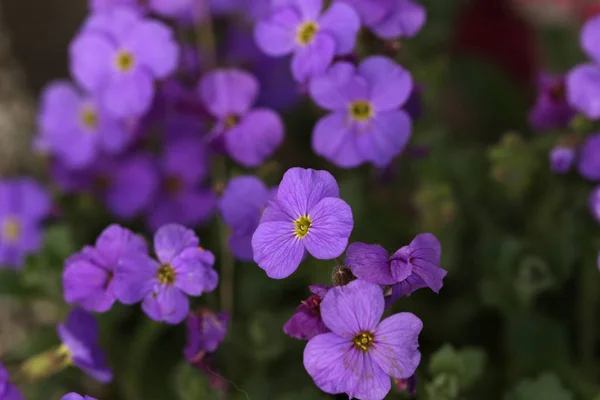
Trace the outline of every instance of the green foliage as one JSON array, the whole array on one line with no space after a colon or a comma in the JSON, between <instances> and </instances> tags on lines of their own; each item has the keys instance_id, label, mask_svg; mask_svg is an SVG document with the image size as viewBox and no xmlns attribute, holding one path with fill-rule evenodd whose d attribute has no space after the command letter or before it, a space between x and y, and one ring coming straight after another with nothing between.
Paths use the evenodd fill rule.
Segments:
<instances>
[{"instance_id":1,"label":"green foliage","mask_svg":"<svg viewBox=\"0 0 600 400\"><path fill-rule=\"evenodd\" d=\"M549 374L544 374L535 379L524 380L520 383L504 397L504 400L574 400L574 395L563 387L560 381L555 375Z\"/></svg>"}]
</instances>

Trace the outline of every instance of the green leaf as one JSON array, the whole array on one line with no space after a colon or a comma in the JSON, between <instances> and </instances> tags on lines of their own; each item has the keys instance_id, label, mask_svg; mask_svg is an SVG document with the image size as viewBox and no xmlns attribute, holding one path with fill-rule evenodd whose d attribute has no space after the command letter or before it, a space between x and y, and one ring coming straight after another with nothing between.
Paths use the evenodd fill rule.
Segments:
<instances>
[{"instance_id":1,"label":"green leaf","mask_svg":"<svg viewBox=\"0 0 600 400\"><path fill-rule=\"evenodd\" d=\"M574 396L572 393L564 388L558 378L552 374L546 373L537 378L537 379L525 380L520 383L508 393L504 396L504 400L573 400Z\"/></svg>"},{"instance_id":2,"label":"green leaf","mask_svg":"<svg viewBox=\"0 0 600 400\"><path fill-rule=\"evenodd\" d=\"M181 400L196 400L201 399L206 400L219 399L220 397L217 391L214 390L210 387L207 376L202 373L187 363L181 363L177 368L175 374L175 384L177 396Z\"/></svg>"},{"instance_id":3,"label":"green leaf","mask_svg":"<svg viewBox=\"0 0 600 400\"><path fill-rule=\"evenodd\" d=\"M461 389L468 389L482 374L484 370L486 362L486 354L482 349L471 347L465 348L459 351L455 350L451 345L446 344L435 353L430 360L429 369L431 374L435 377L447 374L455 376Z\"/></svg>"}]
</instances>

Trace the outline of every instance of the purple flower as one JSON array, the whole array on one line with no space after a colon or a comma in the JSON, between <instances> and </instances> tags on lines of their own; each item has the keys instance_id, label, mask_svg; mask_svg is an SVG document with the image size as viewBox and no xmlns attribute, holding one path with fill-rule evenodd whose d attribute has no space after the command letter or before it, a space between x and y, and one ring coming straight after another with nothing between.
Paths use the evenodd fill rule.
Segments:
<instances>
[{"instance_id":1,"label":"purple flower","mask_svg":"<svg viewBox=\"0 0 600 400\"><path fill-rule=\"evenodd\" d=\"M140 0L89 0L89 9L94 13L111 11L116 8L129 7L135 10L141 11Z\"/></svg>"},{"instance_id":2,"label":"purple flower","mask_svg":"<svg viewBox=\"0 0 600 400\"><path fill-rule=\"evenodd\" d=\"M207 109L218 120L213 132L214 136L223 135L226 149L230 156L237 162L247 167L257 167L273 154L283 141L284 127L281 118L272 110L264 108L251 109L256 100L259 90L258 82L252 75L244 71L235 69L223 69L206 74L200 83L199 89L200 95Z\"/></svg>"},{"instance_id":3,"label":"purple flower","mask_svg":"<svg viewBox=\"0 0 600 400\"><path fill-rule=\"evenodd\" d=\"M111 308L115 300L113 289L113 277L120 259L125 255L131 253L147 254L148 250L146 243L142 238L125 228L113 224L106 228L99 236L94 247L90 246L84 247L82 251L73 255L67 260L63 274L63 282L65 301L69 304L78 304L87 311L106 312Z\"/></svg>"},{"instance_id":4,"label":"purple flower","mask_svg":"<svg viewBox=\"0 0 600 400\"><path fill-rule=\"evenodd\" d=\"M293 53L292 64L292 74L297 81L302 82L313 76L324 73L336 55L348 54L353 50L360 25L360 20L353 8L343 3L335 3L326 11L322 14L323 0L288 0L282 2L281 7L274 7L270 16L257 23L254 34L257 44L263 52L271 56L280 57Z\"/></svg>"},{"instance_id":5,"label":"purple flower","mask_svg":"<svg viewBox=\"0 0 600 400\"><path fill-rule=\"evenodd\" d=\"M112 381L112 373L106 364L105 356L102 350L98 345L99 331L97 323L93 315L79 308L74 308L69 314L66 323L58 325L57 330L59 336L63 344L63 350L70 363L78 367L97 380L104 383Z\"/></svg>"},{"instance_id":6,"label":"purple flower","mask_svg":"<svg viewBox=\"0 0 600 400\"><path fill-rule=\"evenodd\" d=\"M411 377L403 379L395 378L394 383L396 387L399 392L405 392L409 398L414 398L417 393L418 384L416 375L412 375Z\"/></svg>"},{"instance_id":7,"label":"purple flower","mask_svg":"<svg viewBox=\"0 0 600 400\"><path fill-rule=\"evenodd\" d=\"M402 37L413 37L419 32L425 23L426 19L426 9L420 4L412 0L393 0L391 9L387 13L383 19L369 26L370 29L378 36L383 39L394 39Z\"/></svg>"},{"instance_id":8,"label":"purple flower","mask_svg":"<svg viewBox=\"0 0 600 400\"><path fill-rule=\"evenodd\" d=\"M16 386L11 383L9 374L5 367L0 363L0 400L23 400L23 397Z\"/></svg>"},{"instance_id":9,"label":"purple flower","mask_svg":"<svg viewBox=\"0 0 600 400\"><path fill-rule=\"evenodd\" d=\"M269 203L252 238L252 247L255 261L260 268L264 269L269 277L276 279L282 279L292 274L298 267L307 251L317 259L332 259L341 255L346 247L353 227L352 212L348 204L339 198L339 189L334 177L328 171L316 171L311 169L291 168L284 175L277 192L276 198Z\"/></svg>"},{"instance_id":10,"label":"purple flower","mask_svg":"<svg viewBox=\"0 0 600 400\"><path fill-rule=\"evenodd\" d=\"M390 14L394 6L395 0L335 0L339 2L348 4L359 14L362 24L368 27L374 26Z\"/></svg>"},{"instance_id":11,"label":"purple flower","mask_svg":"<svg viewBox=\"0 0 600 400\"><path fill-rule=\"evenodd\" d=\"M139 153L120 158L101 157L93 165L86 169L75 171L69 169L60 163L55 163L52 171L54 180L63 190L69 193L77 193L86 192L101 199L116 216L126 219L131 219L146 210L155 196L158 186L158 174L155 161L149 154Z\"/></svg>"},{"instance_id":12,"label":"purple flower","mask_svg":"<svg viewBox=\"0 0 600 400\"><path fill-rule=\"evenodd\" d=\"M594 181L600 180L600 133L589 135L581 147L579 155L578 166L579 173L586 179Z\"/></svg>"},{"instance_id":13,"label":"purple flower","mask_svg":"<svg viewBox=\"0 0 600 400\"><path fill-rule=\"evenodd\" d=\"M553 76L545 73L541 73L538 79L538 95L536 103L529 113L529 121L531 126L536 130L545 130L566 128L572 118L575 114L574 110L570 107L566 100L566 85L564 76Z\"/></svg>"},{"instance_id":14,"label":"purple flower","mask_svg":"<svg viewBox=\"0 0 600 400\"><path fill-rule=\"evenodd\" d=\"M443 285L443 279L448 272L440 267L441 247L439 242L434 235L428 233L417 235L409 245L401 248L390 257L385 249L378 245L371 245L357 242L349 245L346 254L345 265L349 267L357 278L376 284L392 286L392 293L388 301L388 305L401 296L407 296L419 288L429 287L437 294Z\"/></svg>"},{"instance_id":15,"label":"purple flower","mask_svg":"<svg viewBox=\"0 0 600 400\"><path fill-rule=\"evenodd\" d=\"M596 221L600 222L600 186L597 186L591 193L589 199L589 206L592 214L596 220Z\"/></svg>"},{"instance_id":16,"label":"purple flower","mask_svg":"<svg viewBox=\"0 0 600 400\"><path fill-rule=\"evenodd\" d=\"M568 172L571 168L575 160L575 151L572 147L559 146L555 146L551 151L549 155L552 172L553 171L558 174L564 174Z\"/></svg>"},{"instance_id":17,"label":"purple flower","mask_svg":"<svg viewBox=\"0 0 600 400\"><path fill-rule=\"evenodd\" d=\"M245 261L251 261L253 257L252 244L251 246L252 237L259 223L261 215L269 200L275 196L274 191L267 188L261 180L253 176L240 176L231 179L224 191L219 203L219 209L224 221L231 230L229 241L229 247L236 258Z\"/></svg>"},{"instance_id":18,"label":"purple flower","mask_svg":"<svg viewBox=\"0 0 600 400\"><path fill-rule=\"evenodd\" d=\"M172 324L178 324L184 320L189 311L189 301L186 295L197 296L215 289L218 282L218 275L213 269L215 259L213 253L199 247L199 241L194 232L180 225L170 224L160 228L154 236L154 248L158 261L154 260L145 254L129 254L123 257L116 272L113 287L116 298L125 304L133 304L142 300L142 308L149 317L156 321L162 321Z\"/></svg>"},{"instance_id":19,"label":"purple flower","mask_svg":"<svg viewBox=\"0 0 600 400\"><path fill-rule=\"evenodd\" d=\"M49 85L42 95L41 108L39 119L42 135L46 141L47 150L55 154L67 165L74 168L80 168L90 165L99 152L117 153L123 150L131 141L134 137L131 133L126 131L124 124L106 113L93 98L80 94L75 86L67 82L60 81Z\"/></svg>"},{"instance_id":20,"label":"purple flower","mask_svg":"<svg viewBox=\"0 0 600 400\"><path fill-rule=\"evenodd\" d=\"M319 334L331 332L324 323L321 317L321 312L320 307L323 298L330 288L328 285L311 285L309 288L313 295L304 301L298 306L294 315L287 321L283 327L284 333L293 338L304 340L309 340Z\"/></svg>"},{"instance_id":21,"label":"purple flower","mask_svg":"<svg viewBox=\"0 0 600 400\"><path fill-rule=\"evenodd\" d=\"M141 116L150 108L154 94L154 80L166 78L176 69L179 58L179 49L171 31L166 25L144 17L131 9L117 7L106 12L93 14L70 46L70 67L72 75L83 88L97 95L104 108L117 117Z\"/></svg>"},{"instance_id":22,"label":"purple flower","mask_svg":"<svg viewBox=\"0 0 600 400\"><path fill-rule=\"evenodd\" d=\"M187 330L187 344L184 350L184 354L189 363L195 364L203 359L205 354L215 352L218 347L224 339L227 332L229 321L231 317L230 314L223 312L214 313L209 310L202 309L197 312L189 315L186 320Z\"/></svg>"},{"instance_id":23,"label":"purple flower","mask_svg":"<svg viewBox=\"0 0 600 400\"><path fill-rule=\"evenodd\" d=\"M332 394L345 393L351 398L374 400L383 399L391 389L390 376L394 378L408 378L413 375L421 359L421 355L418 349L418 337L423 325L420 319L411 313L399 313L380 321L384 310L384 296L379 286L358 279L345 286L335 287L328 292L321 304L321 313L324 323L332 332L318 335L309 341L304 351L304 366L318 387L325 392Z\"/></svg>"},{"instance_id":24,"label":"purple flower","mask_svg":"<svg viewBox=\"0 0 600 400\"><path fill-rule=\"evenodd\" d=\"M86 395L84 396L82 396L76 393L72 392L64 396L61 400L98 400L96 399Z\"/></svg>"},{"instance_id":25,"label":"purple flower","mask_svg":"<svg viewBox=\"0 0 600 400\"><path fill-rule=\"evenodd\" d=\"M314 151L340 167L349 168L357 166L365 162L370 162L379 167L384 167L396 156L401 153L410 139L412 126L411 120L407 113L399 109L409 98L413 86L410 74L390 59L380 56L373 56L362 62L357 68L346 62L337 63L325 74L312 80L310 84L310 93L315 103L333 112L317 122L313 132L312 143Z\"/></svg>"},{"instance_id":26,"label":"purple flower","mask_svg":"<svg viewBox=\"0 0 600 400\"><path fill-rule=\"evenodd\" d=\"M161 187L156 198L155 202L147 216L147 223L151 230L156 231L159 227L168 223L176 223L184 225L196 225L210 217L213 213L216 202L215 194L209 189L203 188L201 184L208 174L208 156L206 146L199 137L181 137L167 142L162 158L160 159Z\"/></svg>"},{"instance_id":27,"label":"purple flower","mask_svg":"<svg viewBox=\"0 0 600 400\"><path fill-rule=\"evenodd\" d=\"M41 245L42 237L41 220L50 213L50 199L44 188L32 179L27 178L0 180L0 265L17 268L23 265L25 256L36 251Z\"/></svg>"}]
</instances>

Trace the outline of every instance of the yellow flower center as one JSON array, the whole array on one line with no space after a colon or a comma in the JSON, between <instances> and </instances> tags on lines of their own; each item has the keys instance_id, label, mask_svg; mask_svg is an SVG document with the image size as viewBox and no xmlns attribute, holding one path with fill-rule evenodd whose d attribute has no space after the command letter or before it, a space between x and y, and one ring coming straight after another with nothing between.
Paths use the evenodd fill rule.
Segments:
<instances>
[{"instance_id":1,"label":"yellow flower center","mask_svg":"<svg viewBox=\"0 0 600 400\"><path fill-rule=\"evenodd\" d=\"M21 235L21 231L22 229L20 221L14 217L8 217L3 220L2 226L2 236L6 241L11 242L18 240Z\"/></svg>"},{"instance_id":2,"label":"yellow flower center","mask_svg":"<svg viewBox=\"0 0 600 400\"><path fill-rule=\"evenodd\" d=\"M118 71L124 73L128 72L132 70L135 64L135 60L134 55L130 52L126 50L120 50L117 54L115 58L115 66Z\"/></svg>"},{"instance_id":3,"label":"yellow flower center","mask_svg":"<svg viewBox=\"0 0 600 400\"><path fill-rule=\"evenodd\" d=\"M168 264L164 264L160 266L160 267L157 274L157 277L160 283L164 284L168 284L169 285L174 283L176 274L172 266Z\"/></svg>"},{"instance_id":4,"label":"yellow flower center","mask_svg":"<svg viewBox=\"0 0 600 400\"><path fill-rule=\"evenodd\" d=\"M308 21L299 26L297 33L296 39L299 44L305 46L311 43L319 29L318 25L312 21Z\"/></svg>"},{"instance_id":5,"label":"yellow flower center","mask_svg":"<svg viewBox=\"0 0 600 400\"><path fill-rule=\"evenodd\" d=\"M294 232L297 238L302 238L306 236L308 234L310 226L311 226L312 222L309 216L305 215L306 216L301 216L297 219L294 222Z\"/></svg>"},{"instance_id":6,"label":"yellow flower center","mask_svg":"<svg viewBox=\"0 0 600 400\"><path fill-rule=\"evenodd\" d=\"M240 119L238 115L234 114L230 114L225 118L224 127L227 130L232 128L236 126L240 121Z\"/></svg>"},{"instance_id":7,"label":"yellow flower center","mask_svg":"<svg viewBox=\"0 0 600 400\"><path fill-rule=\"evenodd\" d=\"M356 349L366 352L367 351L373 346L374 338L373 334L365 331L360 333L354 336L353 343Z\"/></svg>"},{"instance_id":8,"label":"yellow flower center","mask_svg":"<svg viewBox=\"0 0 600 400\"><path fill-rule=\"evenodd\" d=\"M95 107L89 104L85 104L80 111L80 121L83 126L86 130L96 130L98 123L98 115Z\"/></svg>"},{"instance_id":9,"label":"yellow flower center","mask_svg":"<svg viewBox=\"0 0 600 400\"><path fill-rule=\"evenodd\" d=\"M350 105L350 113L352 118L357 121L362 122L367 121L373 117L373 109L371 103L367 101L363 100L357 100Z\"/></svg>"}]
</instances>

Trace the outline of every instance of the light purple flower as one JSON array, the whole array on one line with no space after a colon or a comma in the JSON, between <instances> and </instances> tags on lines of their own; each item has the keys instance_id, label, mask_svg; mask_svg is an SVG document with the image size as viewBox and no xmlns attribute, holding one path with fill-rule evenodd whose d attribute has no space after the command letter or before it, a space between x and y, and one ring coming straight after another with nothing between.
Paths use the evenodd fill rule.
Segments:
<instances>
[{"instance_id":1,"label":"light purple flower","mask_svg":"<svg viewBox=\"0 0 600 400\"><path fill-rule=\"evenodd\" d=\"M284 133L283 122L277 113L269 109L263 108L252 109L258 95L259 89L257 80L250 74L244 71L235 69L223 69L206 74L199 85L199 93L208 111L218 120L212 134L214 136L222 135L224 139L226 150L235 161L247 167L257 167L273 154L283 141Z\"/></svg>"},{"instance_id":2,"label":"light purple flower","mask_svg":"<svg viewBox=\"0 0 600 400\"><path fill-rule=\"evenodd\" d=\"M141 116L150 108L155 91L154 86L155 80L165 78L175 71L179 58L179 49L170 28L160 22L146 18L131 9L119 7L105 12L93 14L86 22L83 28L70 45L70 67L72 75L82 87L98 96L100 102L105 109L117 117Z\"/></svg>"},{"instance_id":3,"label":"light purple flower","mask_svg":"<svg viewBox=\"0 0 600 400\"><path fill-rule=\"evenodd\" d=\"M94 13L111 11L116 8L127 7L137 11L142 11L143 9L140 5L141 2L138 0L89 0L88 2L90 11L94 12Z\"/></svg>"},{"instance_id":4,"label":"light purple flower","mask_svg":"<svg viewBox=\"0 0 600 400\"><path fill-rule=\"evenodd\" d=\"M61 400L98 400L96 399L86 395L84 396L82 396L76 393L72 392L64 396Z\"/></svg>"},{"instance_id":5,"label":"light purple flower","mask_svg":"<svg viewBox=\"0 0 600 400\"><path fill-rule=\"evenodd\" d=\"M101 150L113 154L120 152L130 143L134 137L132 133L128 132L124 124L105 112L94 99L89 96L81 94L71 82L59 81L48 85L42 95L39 123L42 135L46 141L47 151L57 155L66 165L75 168L89 166Z\"/></svg>"},{"instance_id":6,"label":"light purple flower","mask_svg":"<svg viewBox=\"0 0 600 400\"><path fill-rule=\"evenodd\" d=\"M590 195L589 200L589 204L590 210L596 221L600 222L600 186L597 186L597 187L593 189Z\"/></svg>"},{"instance_id":7,"label":"light purple flower","mask_svg":"<svg viewBox=\"0 0 600 400\"><path fill-rule=\"evenodd\" d=\"M168 223L174 223L191 226L199 224L209 218L215 209L216 201L216 196L209 188L203 187L202 183L207 176L209 159L206 146L199 137L178 137L166 143L164 151L159 163L161 186L156 196L155 201L147 216L147 222L150 229L155 232L159 227Z\"/></svg>"},{"instance_id":8,"label":"light purple flower","mask_svg":"<svg viewBox=\"0 0 600 400\"><path fill-rule=\"evenodd\" d=\"M312 80L310 84L310 93L313 100L320 106L332 112L317 123L313 131L312 144L315 152L341 167L348 168L355 167L365 162L369 162L379 167L384 167L403 151L411 136L412 122L407 113L399 108L408 100L413 86L410 74L390 59L380 56L371 56L364 61L356 68L347 62L340 62L331 67L327 73Z\"/></svg>"},{"instance_id":9,"label":"light purple flower","mask_svg":"<svg viewBox=\"0 0 600 400\"><path fill-rule=\"evenodd\" d=\"M596 133L587 137L587 138L581 147L579 152L578 169L580 174L585 178L592 181L596 181L600 180L600 133Z\"/></svg>"},{"instance_id":10,"label":"light purple flower","mask_svg":"<svg viewBox=\"0 0 600 400\"><path fill-rule=\"evenodd\" d=\"M225 189L219 202L219 209L223 219L227 226L232 230L229 239L229 247L236 258L245 261L251 261L253 257L252 244L251 246L252 237L259 223L261 215L269 200L275 197L275 190L269 190L261 180L253 176L239 176L231 179Z\"/></svg>"},{"instance_id":11,"label":"light purple flower","mask_svg":"<svg viewBox=\"0 0 600 400\"><path fill-rule=\"evenodd\" d=\"M215 259L213 253L199 247L199 241L194 232L180 225L170 224L160 228L154 236L154 248L158 261L144 254L129 254L122 258L115 275L113 287L116 298L125 304L133 304L143 300L142 309L153 320L166 322L172 324L177 324L183 321L189 312L189 301L186 295L193 296L199 296L204 292L210 292L216 288L218 281L218 275L213 269Z\"/></svg>"},{"instance_id":12,"label":"light purple flower","mask_svg":"<svg viewBox=\"0 0 600 400\"><path fill-rule=\"evenodd\" d=\"M395 0L336 0L336 1L348 4L357 12L360 17L362 24L368 27L371 27L382 21L385 17L389 15L394 7Z\"/></svg>"},{"instance_id":13,"label":"light purple flower","mask_svg":"<svg viewBox=\"0 0 600 400\"><path fill-rule=\"evenodd\" d=\"M572 69L567 76L567 99L570 106L586 115L587 117L595 120L600 118L600 66L593 64L582 64Z\"/></svg>"},{"instance_id":14,"label":"light purple flower","mask_svg":"<svg viewBox=\"0 0 600 400\"><path fill-rule=\"evenodd\" d=\"M204 354L215 352L224 339L227 332L229 321L231 317L230 314L223 312L214 313L209 310L203 309L189 315L186 320L187 332L187 343L184 350L184 354L189 363L195 364L204 358Z\"/></svg>"},{"instance_id":15,"label":"light purple flower","mask_svg":"<svg viewBox=\"0 0 600 400\"><path fill-rule=\"evenodd\" d=\"M11 383L9 374L5 367L0 362L0 400L23 400L23 397L17 387Z\"/></svg>"},{"instance_id":16,"label":"light purple flower","mask_svg":"<svg viewBox=\"0 0 600 400\"><path fill-rule=\"evenodd\" d=\"M346 254L345 265L349 267L357 278L373 283L392 287L392 294L388 300L388 305L401 296L408 296L417 289L427 287L438 293L443 285L443 279L448 272L440 267L441 247L439 242L433 234L426 233L417 235L410 244L401 248L390 257L385 249L378 245L371 245L357 242L349 245Z\"/></svg>"},{"instance_id":17,"label":"light purple flower","mask_svg":"<svg viewBox=\"0 0 600 400\"><path fill-rule=\"evenodd\" d=\"M97 239L95 246L85 246L80 252L73 255L67 260L63 274L64 300L69 304L78 304L87 311L102 312L108 311L116 300L113 291L113 278L120 259L130 253L147 254L148 250L146 243L143 238L135 234L129 230L118 225L113 224L106 228Z\"/></svg>"},{"instance_id":18,"label":"light purple flower","mask_svg":"<svg viewBox=\"0 0 600 400\"><path fill-rule=\"evenodd\" d=\"M308 287L314 295L301 302L293 316L284 324L283 329L284 333L291 337L302 340L309 340L319 334L331 332L325 325L321 317L321 312L320 307L323 298L330 288L328 285L312 285Z\"/></svg>"},{"instance_id":19,"label":"light purple flower","mask_svg":"<svg viewBox=\"0 0 600 400\"><path fill-rule=\"evenodd\" d=\"M372 31L378 36L383 39L394 39L404 37L413 37L419 32L424 25L427 17L426 10L422 5L412 0L393 0L391 8L382 20L376 22L369 26Z\"/></svg>"},{"instance_id":20,"label":"light purple flower","mask_svg":"<svg viewBox=\"0 0 600 400\"><path fill-rule=\"evenodd\" d=\"M332 259L341 255L346 247L353 227L352 212L348 204L339 198L339 189L336 180L329 172L298 168L291 168L285 173L279 186L275 200L271 201L263 213L260 223L252 238L252 247L255 261L260 268L264 269L269 277L276 279L282 279L292 274L298 267L306 252L318 259Z\"/></svg>"},{"instance_id":21,"label":"light purple flower","mask_svg":"<svg viewBox=\"0 0 600 400\"><path fill-rule=\"evenodd\" d=\"M559 146L555 146L551 151L549 155L552 172L553 171L558 174L564 174L568 172L571 168L575 160L575 151L572 147Z\"/></svg>"},{"instance_id":22,"label":"light purple flower","mask_svg":"<svg viewBox=\"0 0 600 400\"><path fill-rule=\"evenodd\" d=\"M331 63L336 55L348 54L353 51L360 26L360 19L353 8L343 3L335 3L322 14L323 0L288 0L280 2L280 7L274 7L270 16L258 22L254 34L257 44L263 52L271 56L278 57L293 54L291 67L294 78L301 83L309 78L324 72Z\"/></svg>"},{"instance_id":23,"label":"light purple flower","mask_svg":"<svg viewBox=\"0 0 600 400\"><path fill-rule=\"evenodd\" d=\"M158 189L159 179L156 162L151 155L142 152L118 158L101 157L91 166L83 170L72 171L57 161L53 167L52 174L55 182L67 193L87 193L95 197L100 197L114 215L124 219L130 219L147 210L153 200Z\"/></svg>"},{"instance_id":24,"label":"light purple flower","mask_svg":"<svg viewBox=\"0 0 600 400\"><path fill-rule=\"evenodd\" d=\"M25 256L38 250L41 245L42 239L41 221L50 213L50 197L43 187L31 178L15 178L13 179L0 180L0 266L5 266L16 268L23 266Z\"/></svg>"},{"instance_id":25,"label":"light purple flower","mask_svg":"<svg viewBox=\"0 0 600 400\"><path fill-rule=\"evenodd\" d=\"M335 287L328 292L321 304L321 313L324 323L332 332L315 336L308 343L304 351L304 366L318 387L325 392L332 394L345 393L351 398L367 400L381 400L388 394L391 388L390 376L394 378L409 378L415 371L420 362L421 355L418 349L418 337L423 325L420 319L411 313L401 313L393 315L380 322L384 309L384 296L379 286L358 279L345 286Z\"/></svg>"},{"instance_id":26,"label":"light purple flower","mask_svg":"<svg viewBox=\"0 0 600 400\"><path fill-rule=\"evenodd\" d=\"M538 80L538 95L536 103L533 108L529 111L529 124L536 130L540 130L559 129L567 127L571 119L575 114L574 110L570 107L566 100L566 85L564 76L555 76L545 73L540 73Z\"/></svg>"},{"instance_id":27,"label":"light purple flower","mask_svg":"<svg viewBox=\"0 0 600 400\"><path fill-rule=\"evenodd\" d=\"M99 329L94 316L80 308L74 308L69 314L66 323L58 325L57 330L59 336L65 348L66 355L72 364L78 367L97 380L104 383L111 381L113 376L111 371L107 365L104 353L98 344L99 334Z\"/></svg>"}]
</instances>

